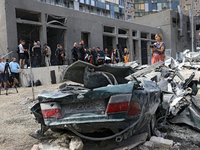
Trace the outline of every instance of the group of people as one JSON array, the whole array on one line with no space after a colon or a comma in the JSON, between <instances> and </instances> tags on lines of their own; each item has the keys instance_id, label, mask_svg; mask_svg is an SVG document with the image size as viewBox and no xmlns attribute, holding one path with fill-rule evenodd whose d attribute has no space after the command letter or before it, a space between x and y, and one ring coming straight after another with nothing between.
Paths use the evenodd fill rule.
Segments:
<instances>
[{"instance_id":1,"label":"group of people","mask_svg":"<svg viewBox=\"0 0 200 150\"><path fill-rule=\"evenodd\" d=\"M80 39L79 43L75 42L71 51L72 52L73 62L80 60L89 62L95 65L106 63L114 63L112 64L118 63L121 59L121 61L126 63L129 62L129 50L125 47L124 50L121 55L121 53L116 49L111 49L110 53L106 47L103 52L98 46L95 50L95 47L90 48L86 50L84 47L84 41ZM41 64L41 56L43 55L45 56L45 60L46 66L51 66L51 53L52 55L51 48L46 44L45 43L43 50L41 47L40 41L36 41L38 42L34 42L31 52L33 54L31 55L34 63L39 63L34 65L36 66L40 66ZM151 49L152 57L152 64L153 64L159 61L164 61L165 53L165 47L166 47L164 42L162 42L162 38L163 38L161 34L156 34L155 37L156 41L157 41ZM29 62L29 52L26 47L24 49L25 41L20 39L20 43L18 47L19 49L19 56L20 60L19 62L21 69L24 65L26 61L26 64L30 63ZM57 48L55 52L56 59L57 65L64 65L66 60L66 53L61 44L57 44Z\"/></svg>"},{"instance_id":2,"label":"group of people","mask_svg":"<svg viewBox=\"0 0 200 150\"><path fill-rule=\"evenodd\" d=\"M94 65L98 65L106 63L111 63L115 64L119 62L120 58L120 56L118 50L116 48L111 50L110 54L108 51L108 48L105 48L104 51L100 50L100 47L97 47L95 50L95 47L89 48L88 50L84 48L84 41L80 39L79 44L76 42L75 42L73 47L71 51L72 53L73 58L73 62L80 60L88 62L93 64ZM122 59L125 63L129 62L129 50L126 48L124 48L123 58Z\"/></svg>"},{"instance_id":3,"label":"group of people","mask_svg":"<svg viewBox=\"0 0 200 150\"><path fill-rule=\"evenodd\" d=\"M51 48L46 44L44 44L44 49L43 51L42 46L41 47L40 41L34 42L33 45L32 49L30 51L26 48L25 47L25 40L20 40L20 44L18 46L19 59L19 63L21 68L24 68L25 63L26 64L30 64L30 60L29 56L31 57L32 61L32 66L35 67L39 67L41 64L41 60L43 54L45 58L46 67L47 66L51 66L50 57L51 59ZM32 44L29 44L29 48L30 46Z\"/></svg>"},{"instance_id":4,"label":"group of people","mask_svg":"<svg viewBox=\"0 0 200 150\"><path fill-rule=\"evenodd\" d=\"M21 69L19 64L16 62L16 58L13 57L12 60L13 61L9 63L7 59L5 63L5 61L4 58L0 58L0 89L1 87L2 89L3 85L6 90L8 87L12 87L12 86L16 88L16 86L19 86L19 80L18 82L19 73ZM11 78L9 81L10 76Z\"/></svg>"},{"instance_id":5,"label":"group of people","mask_svg":"<svg viewBox=\"0 0 200 150\"><path fill-rule=\"evenodd\" d=\"M18 47L19 51L19 57L20 61L19 62L21 68L24 68L24 64L28 64L30 63L29 58L29 54L30 52L30 56L32 60L32 67L39 67L41 66L42 56L44 56L44 58L46 66L51 66L51 58L52 52L50 47L46 44L44 44L44 47L41 46L40 41L34 42L31 51L29 52L29 50L24 48L25 46L25 42L24 40L20 40L20 43ZM62 46L61 44L57 44L57 48L55 52L56 60L56 64L59 65L63 65L65 64L66 56L65 51Z\"/></svg>"}]
</instances>

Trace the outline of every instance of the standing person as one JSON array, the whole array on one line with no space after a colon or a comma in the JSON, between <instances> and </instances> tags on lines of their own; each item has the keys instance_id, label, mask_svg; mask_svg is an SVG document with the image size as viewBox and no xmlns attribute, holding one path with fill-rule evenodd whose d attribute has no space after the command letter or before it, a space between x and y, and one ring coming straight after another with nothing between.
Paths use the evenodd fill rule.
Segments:
<instances>
[{"instance_id":1,"label":"standing person","mask_svg":"<svg viewBox=\"0 0 200 150\"><path fill-rule=\"evenodd\" d=\"M112 58L112 63L115 64L119 62L119 55L116 49L116 47L113 51L111 58Z\"/></svg>"},{"instance_id":2,"label":"standing person","mask_svg":"<svg viewBox=\"0 0 200 150\"><path fill-rule=\"evenodd\" d=\"M2 58L0 58L0 91L2 87L3 77L3 76L5 65L2 61Z\"/></svg>"},{"instance_id":3,"label":"standing person","mask_svg":"<svg viewBox=\"0 0 200 150\"><path fill-rule=\"evenodd\" d=\"M77 61L78 59L78 51L77 46L78 48L78 44L79 43L75 42L73 47L71 51L72 53L73 58L73 62Z\"/></svg>"},{"instance_id":4,"label":"standing person","mask_svg":"<svg viewBox=\"0 0 200 150\"><path fill-rule=\"evenodd\" d=\"M128 63L129 61L129 53L127 48L124 48L124 63Z\"/></svg>"},{"instance_id":5,"label":"standing person","mask_svg":"<svg viewBox=\"0 0 200 150\"><path fill-rule=\"evenodd\" d=\"M45 60L46 66L51 66L51 60L50 62L51 54L51 49L47 44L43 45L45 46L45 52L44 50L45 56Z\"/></svg>"},{"instance_id":6,"label":"standing person","mask_svg":"<svg viewBox=\"0 0 200 150\"><path fill-rule=\"evenodd\" d=\"M78 50L78 56L79 60L80 60L84 61L85 53L86 55L83 45L84 45L84 41L82 40L80 40L79 43L78 48L77 46Z\"/></svg>"},{"instance_id":7,"label":"standing person","mask_svg":"<svg viewBox=\"0 0 200 150\"><path fill-rule=\"evenodd\" d=\"M9 76L9 66L8 59L6 59L6 62L3 61L5 67L3 68L5 68L4 71L3 79L4 83L4 89L7 90L7 84ZM7 94L6 93L6 95L7 95Z\"/></svg>"},{"instance_id":8,"label":"standing person","mask_svg":"<svg viewBox=\"0 0 200 150\"><path fill-rule=\"evenodd\" d=\"M9 72L12 76L14 80L14 83L13 84L15 88L17 84L18 85L19 85L18 78L18 73L19 75L18 68L20 72L20 68L21 69L19 64L16 62L16 58L13 57L12 59L12 63L11 61L9 65L10 67L10 72Z\"/></svg>"},{"instance_id":9,"label":"standing person","mask_svg":"<svg viewBox=\"0 0 200 150\"><path fill-rule=\"evenodd\" d=\"M25 62L25 59L24 52L28 50L26 49L24 49L23 45L25 45L25 41L23 40L22 40L19 46L20 54L20 68L22 68Z\"/></svg>"},{"instance_id":10,"label":"standing person","mask_svg":"<svg viewBox=\"0 0 200 150\"><path fill-rule=\"evenodd\" d=\"M92 59L93 65L96 65L96 62L97 54L94 46L91 51L92 58L93 60Z\"/></svg>"},{"instance_id":11,"label":"standing person","mask_svg":"<svg viewBox=\"0 0 200 150\"><path fill-rule=\"evenodd\" d=\"M62 45L58 44L57 43L56 55L55 53L57 61L57 65L64 65L64 62L66 58L65 52L64 51Z\"/></svg>"},{"instance_id":12,"label":"standing person","mask_svg":"<svg viewBox=\"0 0 200 150\"><path fill-rule=\"evenodd\" d=\"M162 42L163 36L159 33L160 34L157 34L156 33L155 38L157 42L153 44L155 45L153 46L155 47L151 48L151 52L153 56L152 57L151 65L152 64L153 64L159 61L163 61L164 63L164 59L165 47L166 47L164 42Z\"/></svg>"},{"instance_id":13,"label":"standing person","mask_svg":"<svg viewBox=\"0 0 200 150\"><path fill-rule=\"evenodd\" d=\"M108 54L108 49L106 47L104 51L104 56L109 57L110 59L110 54Z\"/></svg>"},{"instance_id":14,"label":"standing person","mask_svg":"<svg viewBox=\"0 0 200 150\"><path fill-rule=\"evenodd\" d=\"M37 43L35 42L33 43L32 52L32 56L31 61L32 65L31 63L32 67L36 67L38 64L38 55L36 51L37 51Z\"/></svg>"}]
</instances>

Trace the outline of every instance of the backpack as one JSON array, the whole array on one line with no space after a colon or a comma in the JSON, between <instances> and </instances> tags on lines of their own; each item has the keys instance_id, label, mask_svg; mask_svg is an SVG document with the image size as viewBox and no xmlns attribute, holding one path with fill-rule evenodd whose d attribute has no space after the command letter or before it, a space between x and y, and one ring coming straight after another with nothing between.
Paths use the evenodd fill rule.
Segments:
<instances>
[{"instance_id":1,"label":"backpack","mask_svg":"<svg viewBox=\"0 0 200 150\"><path fill-rule=\"evenodd\" d=\"M20 51L18 46L16 52L19 53Z\"/></svg>"},{"instance_id":2,"label":"backpack","mask_svg":"<svg viewBox=\"0 0 200 150\"><path fill-rule=\"evenodd\" d=\"M42 85L40 80L37 80L34 85L37 86L38 86Z\"/></svg>"}]
</instances>

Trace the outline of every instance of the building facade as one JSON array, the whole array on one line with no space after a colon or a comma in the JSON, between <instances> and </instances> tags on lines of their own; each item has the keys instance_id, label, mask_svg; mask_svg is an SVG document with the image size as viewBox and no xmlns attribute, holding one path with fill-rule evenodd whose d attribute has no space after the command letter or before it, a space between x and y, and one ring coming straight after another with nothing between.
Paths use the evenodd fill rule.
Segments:
<instances>
[{"instance_id":1,"label":"building facade","mask_svg":"<svg viewBox=\"0 0 200 150\"><path fill-rule=\"evenodd\" d=\"M124 0L34 0L37 1L42 2L48 4L54 5L62 7L65 7L83 12L94 14L107 17L112 18L123 20L124 20Z\"/></svg>"},{"instance_id":2,"label":"building facade","mask_svg":"<svg viewBox=\"0 0 200 150\"><path fill-rule=\"evenodd\" d=\"M125 5L125 18L126 20L130 20L136 18L142 17L146 15L152 14L167 10L172 10L176 11L179 4L179 0L126 0Z\"/></svg>"},{"instance_id":3,"label":"building facade","mask_svg":"<svg viewBox=\"0 0 200 150\"><path fill-rule=\"evenodd\" d=\"M150 46L149 48L150 43L155 42L154 35L159 32L163 33L161 29L144 25L139 24L106 17L88 13L78 11L64 7L53 5L47 4L43 2L39 2L32 0L0 0L0 15L0 55L5 54L11 51L14 52L7 58L11 59L13 56L17 57L16 50L20 39L24 39L27 43L26 48L30 49L34 41L40 40L42 46L46 43L51 47L52 51L52 57L51 55L52 64L54 64L55 58L55 52L57 44L61 44L65 48L67 56L70 60L71 56L71 50L73 46L74 42L78 42L82 38L85 42L85 48L95 47L99 46L102 50L107 47L110 51L112 48L116 48L116 44L120 44L123 48L128 47L130 54L130 61L137 60L142 64L146 64L150 63L151 59Z\"/></svg>"},{"instance_id":4,"label":"building facade","mask_svg":"<svg viewBox=\"0 0 200 150\"><path fill-rule=\"evenodd\" d=\"M200 50L200 33L199 35L200 31L200 0L193 0L193 8L192 5L192 0L180 0L180 5L182 6L182 10L183 14L189 16L189 12L190 10L193 11L194 21L194 37L195 43L194 41L195 46L194 47L199 50Z\"/></svg>"}]
</instances>

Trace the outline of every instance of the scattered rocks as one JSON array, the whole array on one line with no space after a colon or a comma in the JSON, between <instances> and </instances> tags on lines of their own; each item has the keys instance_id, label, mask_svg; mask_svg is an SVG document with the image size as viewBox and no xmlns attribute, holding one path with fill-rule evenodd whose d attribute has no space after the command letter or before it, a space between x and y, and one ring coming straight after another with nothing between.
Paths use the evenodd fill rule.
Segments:
<instances>
[{"instance_id":1,"label":"scattered rocks","mask_svg":"<svg viewBox=\"0 0 200 150\"><path fill-rule=\"evenodd\" d=\"M150 149L143 145L139 145L137 149L138 150L150 150Z\"/></svg>"},{"instance_id":2,"label":"scattered rocks","mask_svg":"<svg viewBox=\"0 0 200 150\"><path fill-rule=\"evenodd\" d=\"M75 138L72 138L69 146L70 150L82 150L84 145L83 144L82 140L78 137L73 137Z\"/></svg>"},{"instance_id":3,"label":"scattered rocks","mask_svg":"<svg viewBox=\"0 0 200 150\"><path fill-rule=\"evenodd\" d=\"M173 145L173 141L171 140L166 139L159 137L152 136L150 140L152 142L153 142L155 147L164 148L171 148Z\"/></svg>"},{"instance_id":4,"label":"scattered rocks","mask_svg":"<svg viewBox=\"0 0 200 150\"><path fill-rule=\"evenodd\" d=\"M62 147L68 147L69 145L69 140L65 137L61 137L63 138L58 138L54 141L52 143L56 145L58 145Z\"/></svg>"},{"instance_id":5,"label":"scattered rocks","mask_svg":"<svg viewBox=\"0 0 200 150\"><path fill-rule=\"evenodd\" d=\"M32 149L30 150L68 150L70 149L66 148L54 145L50 144L44 144L40 143L39 145L34 145Z\"/></svg>"},{"instance_id":6,"label":"scattered rocks","mask_svg":"<svg viewBox=\"0 0 200 150\"><path fill-rule=\"evenodd\" d=\"M154 148L154 142L148 141L146 141L143 145L149 149L149 150L153 150Z\"/></svg>"}]
</instances>

